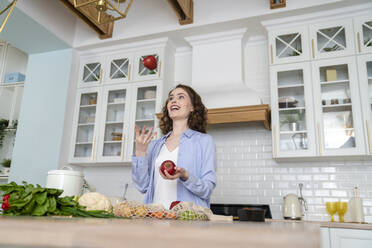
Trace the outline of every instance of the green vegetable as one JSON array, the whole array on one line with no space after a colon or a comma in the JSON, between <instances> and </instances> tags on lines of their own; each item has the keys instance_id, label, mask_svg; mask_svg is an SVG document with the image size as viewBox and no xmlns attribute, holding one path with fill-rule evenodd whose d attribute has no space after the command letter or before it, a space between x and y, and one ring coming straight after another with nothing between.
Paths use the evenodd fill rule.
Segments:
<instances>
[{"instance_id":1,"label":"green vegetable","mask_svg":"<svg viewBox=\"0 0 372 248\"><path fill-rule=\"evenodd\" d=\"M38 216L44 216L57 215L81 217L111 218L118 218L112 213L105 211L87 211L84 206L79 205L79 203L75 201L73 196L60 197L64 190L45 188L43 188L39 185L34 186L23 181L23 185L19 185L12 181L10 184L0 185L0 191L5 195L11 195L7 200L10 207L3 210L2 215L11 216L25 215Z\"/></svg>"},{"instance_id":2,"label":"green vegetable","mask_svg":"<svg viewBox=\"0 0 372 248\"><path fill-rule=\"evenodd\" d=\"M194 211L186 210L185 211L181 213L180 218L180 220L193 220L197 219L197 215Z\"/></svg>"}]
</instances>

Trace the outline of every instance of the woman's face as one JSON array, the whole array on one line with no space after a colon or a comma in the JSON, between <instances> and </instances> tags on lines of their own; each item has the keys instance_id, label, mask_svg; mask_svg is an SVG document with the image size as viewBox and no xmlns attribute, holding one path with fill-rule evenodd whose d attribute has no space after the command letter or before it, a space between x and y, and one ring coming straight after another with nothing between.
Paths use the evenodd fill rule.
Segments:
<instances>
[{"instance_id":1,"label":"woman's face","mask_svg":"<svg viewBox=\"0 0 372 248\"><path fill-rule=\"evenodd\" d=\"M191 102L191 99L187 92L182 88L175 88L170 94L168 98L168 102L167 107L169 115L169 116L172 120L187 119L190 114L194 109Z\"/></svg>"}]
</instances>

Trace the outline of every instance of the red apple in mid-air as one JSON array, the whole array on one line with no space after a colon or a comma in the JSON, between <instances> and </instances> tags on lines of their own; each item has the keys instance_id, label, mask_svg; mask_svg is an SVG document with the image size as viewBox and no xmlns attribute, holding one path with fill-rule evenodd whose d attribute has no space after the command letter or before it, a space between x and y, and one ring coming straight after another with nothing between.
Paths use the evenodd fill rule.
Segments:
<instances>
[{"instance_id":1,"label":"red apple in mid-air","mask_svg":"<svg viewBox=\"0 0 372 248\"><path fill-rule=\"evenodd\" d=\"M167 174L174 175L175 173L175 168L176 166L174 162L170 160L165 160L161 165L160 170L161 168L161 172L165 175L164 171L165 172L166 171L169 173Z\"/></svg>"},{"instance_id":2,"label":"red apple in mid-air","mask_svg":"<svg viewBox=\"0 0 372 248\"><path fill-rule=\"evenodd\" d=\"M157 65L157 61L155 57L151 55L148 56L143 59L143 65L150 70L152 70L156 69Z\"/></svg>"}]
</instances>

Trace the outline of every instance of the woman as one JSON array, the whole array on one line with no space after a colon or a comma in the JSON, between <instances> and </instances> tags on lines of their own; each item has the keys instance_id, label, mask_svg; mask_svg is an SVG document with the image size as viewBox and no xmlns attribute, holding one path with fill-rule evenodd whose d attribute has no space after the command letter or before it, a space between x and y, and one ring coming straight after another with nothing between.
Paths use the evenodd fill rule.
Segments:
<instances>
[{"instance_id":1,"label":"woman","mask_svg":"<svg viewBox=\"0 0 372 248\"><path fill-rule=\"evenodd\" d=\"M157 140L151 141L155 134L152 127L146 134L146 127L144 126L141 132L136 124L135 128L136 138L136 152L132 159L132 179L137 189L142 193L146 193L144 203L160 203L168 209L172 201L187 201L205 207L209 207L210 201L210 196L216 184L216 159L215 146L212 137L206 133L207 118L206 115L207 110L203 104L199 95L190 87L185 85L179 84L170 92L162 111L163 116L160 122L160 128L165 135ZM164 175L160 169L160 164L166 160L172 160L176 165L175 174L171 175L165 171Z\"/></svg>"}]
</instances>

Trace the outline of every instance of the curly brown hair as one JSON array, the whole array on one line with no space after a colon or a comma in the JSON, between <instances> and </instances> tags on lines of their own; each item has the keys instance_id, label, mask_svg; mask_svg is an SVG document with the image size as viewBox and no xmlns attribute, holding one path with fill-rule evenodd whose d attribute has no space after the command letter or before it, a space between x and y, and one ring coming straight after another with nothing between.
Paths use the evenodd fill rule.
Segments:
<instances>
[{"instance_id":1,"label":"curly brown hair","mask_svg":"<svg viewBox=\"0 0 372 248\"><path fill-rule=\"evenodd\" d=\"M192 105L194 109L190 114L188 118L188 125L190 129L204 133L206 133L207 121L207 109L202 102L201 98L199 94L195 92L195 90L188 86L182 84L178 84L175 88L170 91L168 95L169 96L173 90L177 88L181 88L185 90L189 96L191 100ZM169 99L169 97L166 101L164 106L162 110L162 116L160 120L159 126L163 134L167 134L168 132L172 131L173 127L173 120L169 116L167 106Z\"/></svg>"}]
</instances>

